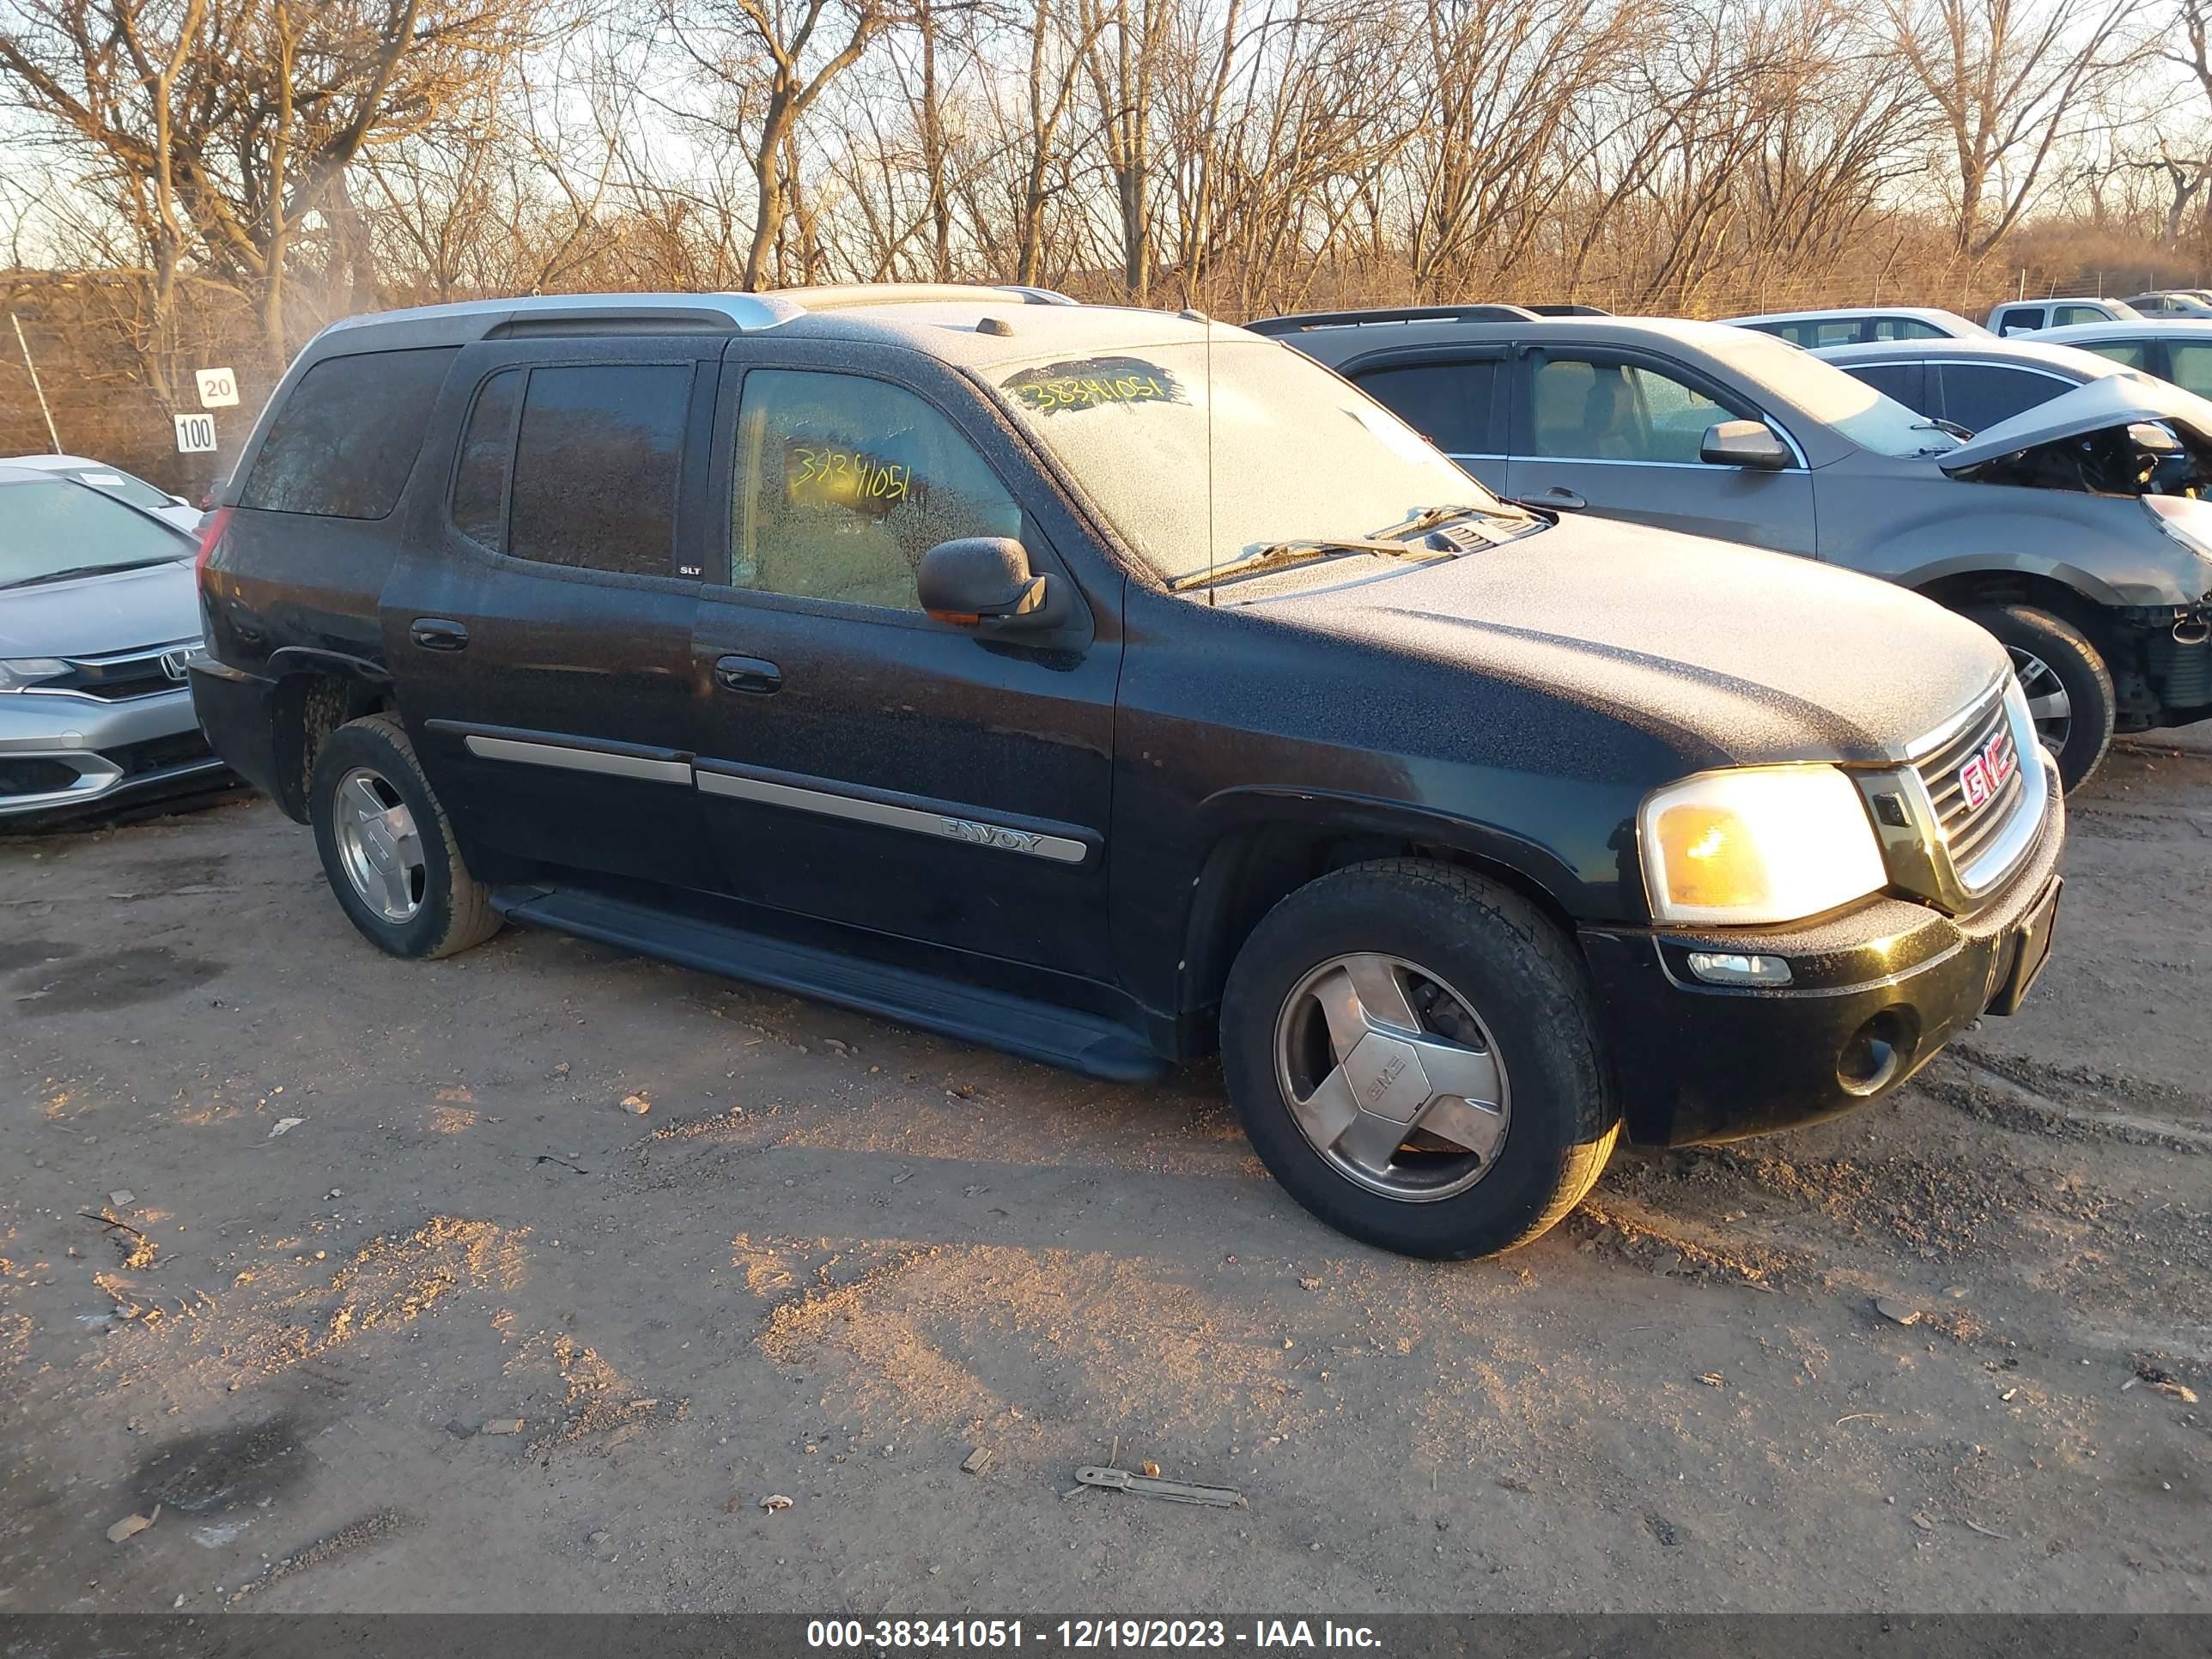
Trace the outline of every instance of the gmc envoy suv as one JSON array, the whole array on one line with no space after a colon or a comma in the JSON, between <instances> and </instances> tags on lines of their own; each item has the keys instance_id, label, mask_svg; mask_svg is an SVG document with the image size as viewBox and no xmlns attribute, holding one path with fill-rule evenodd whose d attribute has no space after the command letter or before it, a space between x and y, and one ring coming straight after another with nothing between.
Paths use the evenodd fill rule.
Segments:
<instances>
[{"instance_id":1,"label":"gmc envoy suv","mask_svg":"<svg viewBox=\"0 0 2212 1659\"><path fill-rule=\"evenodd\" d=\"M2063 809L2003 649L1977 627L1893 586L1761 551L1501 502L1368 396L1283 344L1195 316L1073 305L1023 290L927 288L504 300L367 317L328 328L293 363L224 489L201 556L206 648L190 665L198 713L219 753L312 830L336 899L368 940L398 957L442 957L514 922L560 929L1124 1081L1215 1049L1250 1142L1281 1182L1317 1216L1365 1241L1422 1256L1487 1255L1536 1237L1583 1196L1620 1135L1660 1145L1728 1138L1818 1118L1892 1091L1970 1020L2015 1009L2046 959Z\"/></svg>"}]
</instances>

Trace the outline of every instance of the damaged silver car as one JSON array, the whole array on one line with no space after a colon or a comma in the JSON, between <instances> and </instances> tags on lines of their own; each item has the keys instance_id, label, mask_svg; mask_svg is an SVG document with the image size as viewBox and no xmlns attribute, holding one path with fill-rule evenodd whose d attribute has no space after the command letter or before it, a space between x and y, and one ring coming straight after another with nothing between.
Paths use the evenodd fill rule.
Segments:
<instances>
[{"instance_id":1,"label":"damaged silver car","mask_svg":"<svg viewBox=\"0 0 2212 1659\"><path fill-rule=\"evenodd\" d=\"M2007 645L2033 708L2039 734L2070 789L2095 771L2114 732L2212 718L2212 401L2136 374L2097 379L1978 434L1908 408L1812 354L1750 329L1674 319L1552 318L1471 321L1449 307L1279 318L1251 325L1328 363L1391 408L1497 493L1541 509L1616 518L1798 554L1898 582L1977 621Z\"/></svg>"}]
</instances>

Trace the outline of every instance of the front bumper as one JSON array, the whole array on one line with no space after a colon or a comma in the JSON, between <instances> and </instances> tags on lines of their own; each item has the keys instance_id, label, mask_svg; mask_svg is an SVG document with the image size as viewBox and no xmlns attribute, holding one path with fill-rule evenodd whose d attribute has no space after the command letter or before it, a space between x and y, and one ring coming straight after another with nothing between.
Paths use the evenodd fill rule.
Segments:
<instances>
[{"instance_id":1,"label":"front bumper","mask_svg":"<svg viewBox=\"0 0 2212 1659\"><path fill-rule=\"evenodd\" d=\"M199 732L189 690L180 684L175 690L107 702L95 698L19 692L0 696L0 821L16 825L71 817L92 811L217 786L226 770Z\"/></svg>"},{"instance_id":2,"label":"front bumper","mask_svg":"<svg viewBox=\"0 0 2212 1659\"><path fill-rule=\"evenodd\" d=\"M1999 889L1972 915L1954 918L1918 902L1884 897L1808 927L1780 931L1720 930L1703 934L1671 929L1583 927L1578 933L1597 995L1601 1028L1632 1141L1659 1146L1732 1139L1830 1117L1889 1092L1933 1057L1960 1030L1984 1013L2010 1013L2041 968L2055 917L2065 814L2054 769L2046 770L2048 803L2039 836ZM1686 959L1692 951L1778 955L1791 964L1792 985L1774 989L1707 985L1692 975Z\"/></svg>"}]
</instances>

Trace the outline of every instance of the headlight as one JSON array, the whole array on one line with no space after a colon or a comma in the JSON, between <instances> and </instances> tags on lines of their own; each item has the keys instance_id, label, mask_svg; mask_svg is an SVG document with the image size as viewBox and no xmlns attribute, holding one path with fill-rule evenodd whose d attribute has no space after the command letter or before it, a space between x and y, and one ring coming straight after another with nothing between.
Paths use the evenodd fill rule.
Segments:
<instances>
[{"instance_id":1,"label":"headlight","mask_svg":"<svg viewBox=\"0 0 2212 1659\"><path fill-rule=\"evenodd\" d=\"M1857 790L1840 769L1826 765L1795 765L1714 772L1656 791L1642 805L1638 830L1653 915L1672 922L1753 925L1790 921L1826 911L1881 889L1888 880L1880 847Z\"/></svg>"},{"instance_id":2,"label":"headlight","mask_svg":"<svg viewBox=\"0 0 2212 1659\"><path fill-rule=\"evenodd\" d=\"M70 672L70 665L62 659L30 658L13 659L0 659L0 692L19 691L46 680L61 677Z\"/></svg>"}]
</instances>

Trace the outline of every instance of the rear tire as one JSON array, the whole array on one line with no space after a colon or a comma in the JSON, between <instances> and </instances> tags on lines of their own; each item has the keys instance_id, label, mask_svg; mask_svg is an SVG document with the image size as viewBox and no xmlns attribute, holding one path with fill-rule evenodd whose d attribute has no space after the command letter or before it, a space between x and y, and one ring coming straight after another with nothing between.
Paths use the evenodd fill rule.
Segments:
<instances>
[{"instance_id":1,"label":"rear tire","mask_svg":"<svg viewBox=\"0 0 2212 1659\"><path fill-rule=\"evenodd\" d=\"M1498 884L1446 865L1406 858L1356 865L1321 878L1283 899L1255 927L1232 966L1222 1006L1222 1055L1231 1101L1255 1151L1279 1182L1319 1219L1361 1241L1414 1257L1456 1259L1497 1255L1536 1239L1578 1204L1602 1171L1619 1133L1619 1115L1607 1088L1589 995L1571 942L1530 902Z\"/></svg>"},{"instance_id":2,"label":"rear tire","mask_svg":"<svg viewBox=\"0 0 2212 1659\"><path fill-rule=\"evenodd\" d=\"M2050 612L2027 605L1990 605L1966 608L1962 614L1992 634L2007 648L2029 702L2045 753L2054 757L2064 787L2069 793L2087 781L2102 763L2114 732L2117 698L2109 670L2098 647L2075 625Z\"/></svg>"},{"instance_id":3,"label":"rear tire","mask_svg":"<svg viewBox=\"0 0 2212 1659\"><path fill-rule=\"evenodd\" d=\"M342 908L364 937L392 956L437 959L468 949L496 933L502 921L489 902L489 890L472 878L458 848L447 815L423 774L398 716L380 713L350 721L332 732L315 757L307 792L310 819L329 883Z\"/></svg>"}]
</instances>

